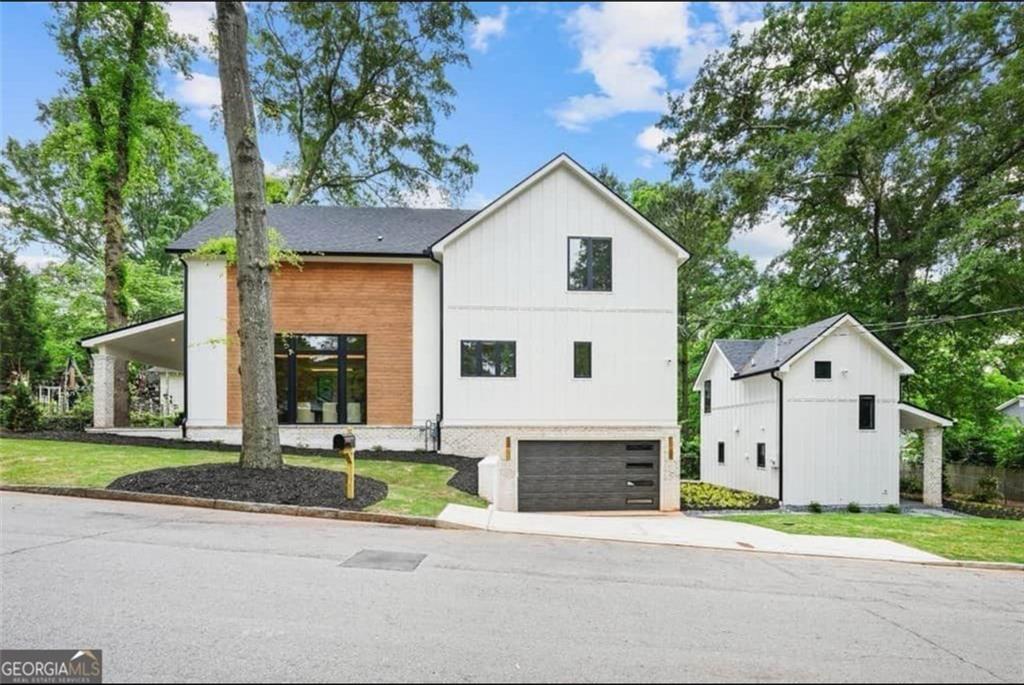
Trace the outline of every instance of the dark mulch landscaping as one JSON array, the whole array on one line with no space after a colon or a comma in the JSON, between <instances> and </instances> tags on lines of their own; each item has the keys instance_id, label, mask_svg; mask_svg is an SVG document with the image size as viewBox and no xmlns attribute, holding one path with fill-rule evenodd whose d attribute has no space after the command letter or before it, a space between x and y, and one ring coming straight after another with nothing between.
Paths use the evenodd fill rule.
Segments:
<instances>
[{"instance_id":1,"label":"dark mulch landscaping","mask_svg":"<svg viewBox=\"0 0 1024 685\"><path fill-rule=\"evenodd\" d=\"M345 477L343 473L317 468L286 466L279 470L243 469L236 464L215 463L183 467L166 468L140 472L121 477L110 484L107 489L239 501L323 507L347 510L361 510L384 499L388 492L387 484L357 475L354 500L345 499Z\"/></svg>"},{"instance_id":2,"label":"dark mulch landscaping","mask_svg":"<svg viewBox=\"0 0 1024 685\"><path fill-rule=\"evenodd\" d=\"M79 431L43 431L16 434L0 431L5 435L22 439L32 439L177 449L187 449L238 453L239 446L221 442L158 438L141 436L127 436ZM457 471L448 482L450 486L463 492L476 496L478 492L477 458L426 451L357 450L356 455L357 460L401 461L415 463L436 464L452 468ZM338 452L330 449L293 447L282 444L282 452L288 455L339 458Z\"/></svg>"}]
</instances>

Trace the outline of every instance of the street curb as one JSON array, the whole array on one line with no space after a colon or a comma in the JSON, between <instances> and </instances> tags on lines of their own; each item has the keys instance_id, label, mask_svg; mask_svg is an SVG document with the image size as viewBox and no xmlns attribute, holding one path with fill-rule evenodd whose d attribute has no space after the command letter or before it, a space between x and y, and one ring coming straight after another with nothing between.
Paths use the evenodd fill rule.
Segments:
<instances>
[{"instance_id":1,"label":"street curb","mask_svg":"<svg viewBox=\"0 0 1024 685\"><path fill-rule=\"evenodd\" d=\"M145 493L97 488L52 486L12 485L0 485L0 491L34 494L181 506L198 508L325 519L377 524L453 529L471 529L466 526L439 521L433 518L405 515L341 510L324 507L318 507L237 501L151 493Z\"/></svg>"}]
</instances>

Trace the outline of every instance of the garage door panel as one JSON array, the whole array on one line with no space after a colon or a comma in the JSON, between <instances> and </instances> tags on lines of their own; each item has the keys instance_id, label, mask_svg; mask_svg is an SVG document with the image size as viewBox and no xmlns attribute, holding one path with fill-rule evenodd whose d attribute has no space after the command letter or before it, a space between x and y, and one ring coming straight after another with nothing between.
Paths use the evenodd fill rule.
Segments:
<instances>
[{"instance_id":1,"label":"garage door panel","mask_svg":"<svg viewBox=\"0 0 1024 685\"><path fill-rule=\"evenodd\" d=\"M656 441L520 441L518 450L519 496L519 511L625 510L630 509L658 509L660 443Z\"/></svg>"}]
</instances>

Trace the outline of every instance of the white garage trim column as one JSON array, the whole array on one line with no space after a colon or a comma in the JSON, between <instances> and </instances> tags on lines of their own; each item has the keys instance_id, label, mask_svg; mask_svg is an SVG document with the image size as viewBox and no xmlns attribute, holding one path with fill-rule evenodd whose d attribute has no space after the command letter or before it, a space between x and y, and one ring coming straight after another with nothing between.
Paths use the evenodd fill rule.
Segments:
<instances>
[{"instance_id":1,"label":"white garage trim column","mask_svg":"<svg viewBox=\"0 0 1024 685\"><path fill-rule=\"evenodd\" d=\"M943 427L930 427L923 429L923 502L926 506L941 507L943 502L942 489L942 447Z\"/></svg>"},{"instance_id":2,"label":"white garage trim column","mask_svg":"<svg viewBox=\"0 0 1024 685\"><path fill-rule=\"evenodd\" d=\"M116 357L108 353L104 347L100 347L92 356L93 374L93 427L98 428L114 428L114 405L115 367Z\"/></svg>"}]
</instances>

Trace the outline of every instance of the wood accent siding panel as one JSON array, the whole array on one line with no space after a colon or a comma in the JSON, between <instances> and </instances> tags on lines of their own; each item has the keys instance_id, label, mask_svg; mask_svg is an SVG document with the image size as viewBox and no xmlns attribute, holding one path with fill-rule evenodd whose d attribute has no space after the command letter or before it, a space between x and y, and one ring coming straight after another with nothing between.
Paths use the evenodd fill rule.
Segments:
<instances>
[{"instance_id":1,"label":"wood accent siding panel","mask_svg":"<svg viewBox=\"0 0 1024 685\"><path fill-rule=\"evenodd\" d=\"M411 425L412 418L412 266L408 264L386 264L319 262L305 262L301 269L285 266L272 277L272 312L275 332L365 334L367 338L368 361L367 378L367 424L372 425ZM229 425L241 425L241 410L238 335L238 303L235 268L229 268L227 280L227 416Z\"/></svg>"}]
</instances>

